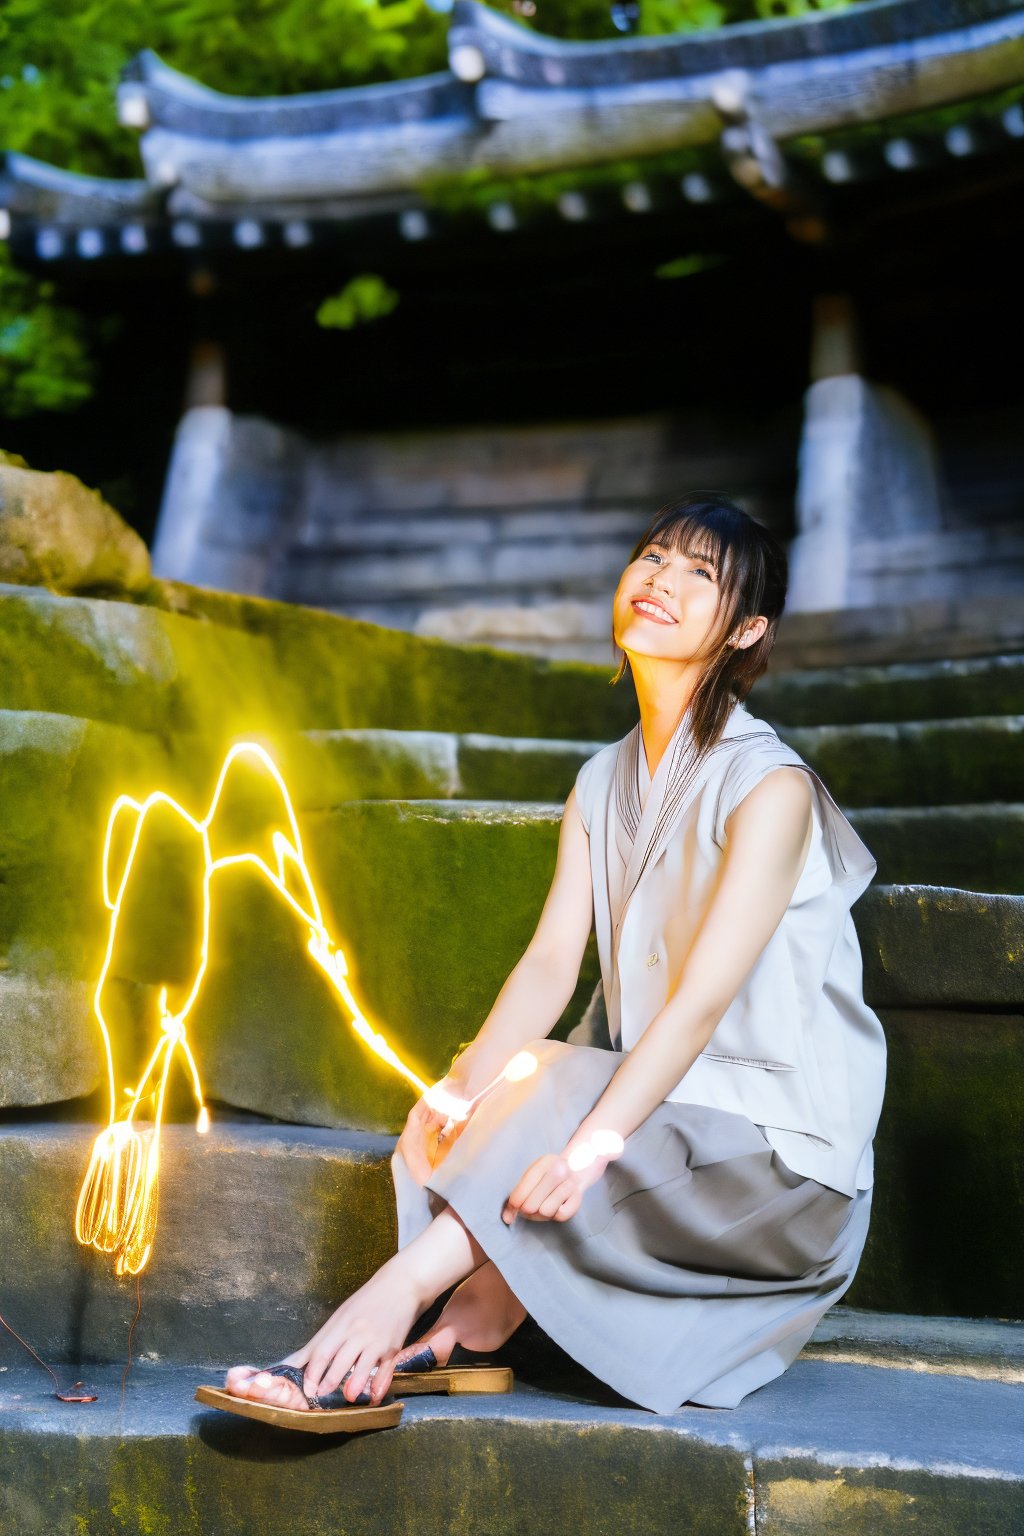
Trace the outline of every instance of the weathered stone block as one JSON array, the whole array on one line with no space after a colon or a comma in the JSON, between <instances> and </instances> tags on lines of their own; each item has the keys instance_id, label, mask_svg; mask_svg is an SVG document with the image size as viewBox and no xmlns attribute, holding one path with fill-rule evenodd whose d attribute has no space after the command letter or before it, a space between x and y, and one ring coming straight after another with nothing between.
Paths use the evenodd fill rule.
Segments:
<instances>
[{"instance_id":1,"label":"weathered stone block","mask_svg":"<svg viewBox=\"0 0 1024 1536\"><path fill-rule=\"evenodd\" d=\"M1024 988L1024 900L1017 896L995 895L919 885L872 885L855 906L854 915L864 959L864 992L872 1008L956 1008L1020 1011Z\"/></svg>"},{"instance_id":2,"label":"weathered stone block","mask_svg":"<svg viewBox=\"0 0 1024 1536\"><path fill-rule=\"evenodd\" d=\"M192 1393L209 1371L136 1365L121 1408L120 1366L91 1371L101 1399L86 1409L53 1402L21 1366L4 1381L0 1409L7 1404L0 1516L20 1536L62 1530L123 1536L277 1536L285 1510L290 1536L413 1536L454 1529L491 1536L549 1536L576 1529L601 1536L746 1536L754 1520L773 1536L896 1536L917 1525L935 1536L1004 1536L1018 1527L1024 1506L1024 1470L1016 1424L1019 1389L1006 1385L799 1359L786 1373L730 1411L689 1407L657 1417L583 1386L566 1399L520 1385L510 1396L410 1397L395 1429L355 1436L297 1437L195 1405Z\"/></svg>"},{"instance_id":3,"label":"weathered stone block","mask_svg":"<svg viewBox=\"0 0 1024 1536\"><path fill-rule=\"evenodd\" d=\"M468 798L509 802L547 801L552 803L565 801L584 762L602 748L602 742L547 741L512 739L472 734L459 737L458 758L461 793Z\"/></svg>"},{"instance_id":4,"label":"weathered stone block","mask_svg":"<svg viewBox=\"0 0 1024 1536\"><path fill-rule=\"evenodd\" d=\"M208 1361L277 1358L309 1337L342 1298L358 1288L396 1248L394 1198L388 1163L393 1143L373 1137L290 1127L253 1126L222 1120L214 1109L210 1133L199 1137L191 1125L167 1125L162 1133L158 1225L153 1255L142 1277L143 1312L134 1339L137 1352L154 1359ZM3 1312L46 1358L83 1360L121 1360L136 1304L135 1280L115 1278L110 1258L77 1243L74 1231L75 1206L97 1125L10 1125L0 1128L0 1177L6 1194L0 1206L0 1247L5 1254Z\"/></svg>"},{"instance_id":5,"label":"weathered stone block","mask_svg":"<svg viewBox=\"0 0 1024 1536\"><path fill-rule=\"evenodd\" d=\"M95 491L87 488L75 476L62 472L38 472L29 468L25 460L16 455L0 454L0 580L67 591L109 589L139 592L147 586L150 577L149 556L145 543Z\"/></svg>"},{"instance_id":6,"label":"weathered stone block","mask_svg":"<svg viewBox=\"0 0 1024 1536\"><path fill-rule=\"evenodd\" d=\"M1020 1317L1021 1311L1020 1276L1024 1254L1024 1012L1005 1014L933 1009L881 1009L889 1053L885 1097L876 1143L875 1189L869 1234L860 1270L847 1296L853 1306L960 1316Z\"/></svg>"},{"instance_id":7,"label":"weathered stone block","mask_svg":"<svg viewBox=\"0 0 1024 1536\"><path fill-rule=\"evenodd\" d=\"M92 1010L92 989L87 983L55 979L47 981L27 976L0 972L0 1031L4 1043L0 1056L0 1108L48 1104L86 1096L98 1089L105 1075L100 1036Z\"/></svg>"},{"instance_id":8,"label":"weathered stone block","mask_svg":"<svg viewBox=\"0 0 1024 1536\"><path fill-rule=\"evenodd\" d=\"M441 1077L462 1043L473 1039L533 933L553 870L558 831L558 807L389 802L353 803L307 819L307 852L332 930L349 961L349 983L364 1013L426 1082ZM211 1095L242 1108L310 1123L397 1132L414 1100L414 1091L356 1038L335 995L306 953L303 927L248 872L227 872L211 926L211 963L190 1029ZM597 979L592 949L563 1022L565 1031L579 1017Z\"/></svg>"},{"instance_id":9,"label":"weathered stone block","mask_svg":"<svg viewBox=\"0 0 1024 1536\"><path fill-rule=\"evenodd\" d=\"M281 740L279 758L296 805L306 810L329 809L347 800L418 799L452 798L506 802L565 802L581 765L605 743L420 731L365 729L313 732Z\"/></svg>"},{"instance_id":10,"label":"weathered stone block","mask_svg":"<svg viewBox=\"0 0 1024 1536\"><path fill-rule=\"evenodd\" d=\"M282 744L283 770L297 803L307 810L328 810L344 801L358 799L411 799L453 796L460 792L459 736L433 731L397 731L366 728L353 730L312 731Z\"/></svg>"},{"instance_id":11,"label":"weathered stone block","mask_svg":"<svg viewBox=\"0 0 1024 1536\"><path fill-rule=\"evenodd\" d=\"M158 737L66 715L4 710L0 712L0 802L5 807L0 832L0 965L39 976L96 977L102 958L107 916L102 897L102 855L106 819L119 791L147 793L149 788L180 782Z\"/></svg>"}]
</instances>

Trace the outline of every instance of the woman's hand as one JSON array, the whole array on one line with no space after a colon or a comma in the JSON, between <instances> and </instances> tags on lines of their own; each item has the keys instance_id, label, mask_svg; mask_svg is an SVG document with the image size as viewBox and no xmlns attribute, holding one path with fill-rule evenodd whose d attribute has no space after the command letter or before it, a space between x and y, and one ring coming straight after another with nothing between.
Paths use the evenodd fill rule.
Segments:
<instances>
[{"instance_id":1,"label":"woman's hand","mask_svg":"<svg viewBox=\"0 0 1024 1536\"><path fill-rule=\"evenodd\" d=\"M579 1209L583 1195L602 1175L610 1158L598 1155L586 1168L575 1170L570 1168L567 1158L568 1150L562 1154L545 1154L529 1167L508 1197L502 1212L502 1220L510 1227L518 1214L530 1220L569 1220Z\"/></svg>"},{"instance_id":2,"label":"woman's hand","mask_svg":"<svg viewBox=\"0 0 1024 1536\"><path fill-rule=\"evenodd\" d=\"M443 1160L471 1117L475 1105L471 1107L465 1120L456 1123L445 1133L449 1116L431 1107L422 1096L411 1109L397 1145L413 1177L421 1187ZM437 1086L458 1097L465 1097L464 1086L458 1079L445 1076Z\"/></svg>"}]
</instances>

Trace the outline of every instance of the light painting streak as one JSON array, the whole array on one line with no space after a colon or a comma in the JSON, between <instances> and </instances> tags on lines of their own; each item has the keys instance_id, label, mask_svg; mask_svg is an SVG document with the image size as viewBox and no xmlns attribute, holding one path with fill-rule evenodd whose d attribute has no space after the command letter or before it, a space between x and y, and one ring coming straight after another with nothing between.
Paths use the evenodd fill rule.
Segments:
<instances>
[{"instance_id":1,"label":"light painting streak","mask_svg":"<svg viewBox=\"0 0 1024 1536\"><path fill-rule=\"evenodd\" d=\"M482 1093L468 1101L425 1083L366 1020L349 986L347 959L330 938L305 858L296 816L285 782L269 754L257 743L234 744L223 761L207 816L198 821L167 793L156 790L141 802L123 794L115 802L108 818L103 851L103 900L111 915L106 951L92 1001L102 1034L106 1056L110 1108L108 1124L95 1140L77 1204L74 1230L79 1242L113 1256L116 1274L140 1274L151 1254L157 1223L161 1128L168 1076L176 1051L182 1054L198 1107L197 1131L206 1134L210 1124L198 1068L187 1038L186 1021L198 997L209 964L211 881L220 870L248 864L263 876L309 931L308 952L331 984L349 1014L351 1026L363 1043L454 1123L466 1119L474 1103L510 1072L525 1076L537 1063L522 1051ZM204 858L202 889L202 935L197 969L184 1004L175 1011L169 1010L167 988L160 989L159 1004L161 1035L134 1088L125 1089L131 1099L126 1111L119 1115L111 1031L102 1009L103 990L112 964L119 921L147 816L158 806L169 808L200 837ZM209 834L230 767L240 757L250 758L270 775L279 789L290 833L273 833L274 868L253 852L213 858ZM135 818L128 854L115 892L110 879L111 851L115 832L129 814ZM140 1104L151 1098L155 1101L152 1122L136 1124ZM302 889L298 898L288 886L289 873Z\"/></svg>"}]
</instances>

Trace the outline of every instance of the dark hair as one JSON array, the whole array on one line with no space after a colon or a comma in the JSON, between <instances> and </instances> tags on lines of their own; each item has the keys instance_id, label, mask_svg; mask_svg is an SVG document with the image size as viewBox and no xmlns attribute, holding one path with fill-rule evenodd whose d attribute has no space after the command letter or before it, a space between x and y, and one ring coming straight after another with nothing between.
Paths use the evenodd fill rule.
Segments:
<instances>
[{"instance_id":1,"label":"dark hair","mask_svg":"<svg viewBox=\"0 0 1024 1536\"><path fill-rule=\"evenodd\" d=\"M765 672L785 603L788 578L788 562L785 548L770 530L719 493L698 491L662 506L634 549L629 562L638 559L646 546L654 540L674 550L682 549L715 565L719 589L718 628L692 700L692 732L699 753L716 742L735 702L746 697L754 683ZM729 637L760 614L768 620L764 634L747 648L729 646ZM612 683L618 683L629 662L624 654Z\"/></svg>"}]
</instances>

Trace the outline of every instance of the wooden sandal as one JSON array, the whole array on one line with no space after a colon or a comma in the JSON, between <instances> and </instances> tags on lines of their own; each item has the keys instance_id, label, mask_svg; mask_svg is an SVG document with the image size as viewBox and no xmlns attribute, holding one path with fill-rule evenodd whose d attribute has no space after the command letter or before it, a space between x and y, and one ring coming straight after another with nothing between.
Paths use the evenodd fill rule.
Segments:
<instances>
[{"instance_id":1,"label":"wooden sandal","mask_svg":"<svg viewBox=\"0 0 1024 1536\"><path fill-rule=\"evenodd\" d=\"M339 1387L322 1397L305 1393L303 1368L280 1363L262 1368L265 1373L287 1379L302 1393L309 1405L307 1410L294 1409L237 1396L223 1389L201 1385L196 1390L195 1399L204 1405L277 1426L313 1433L349 1433L391 1427L399 1423L405 1404L390 1399L389 1393L379 1405L369 1407L370 1393L366 1389L351 1403L344 1398L343 1386L351 1372L347 1373Z\"/></svg>"},{"instance_id":2,"label":"wooden sandal","mask_svg":"<svg viewBox=\"0 0 1024 1536\"><path fill-rule=\"evenodd\" d=\"M430 1344L426 1345L394 1371L394 1381L401 1377L400 1388L403 1394L413 1395L418 1393L445 1392L450 1395L476 1393L498 1394L512 1392L514 1385L512 1368L491 1363L483 1353L466 1349L456 1342L445 1366L439 1366Z\"/></svg>"}]
</instances>

